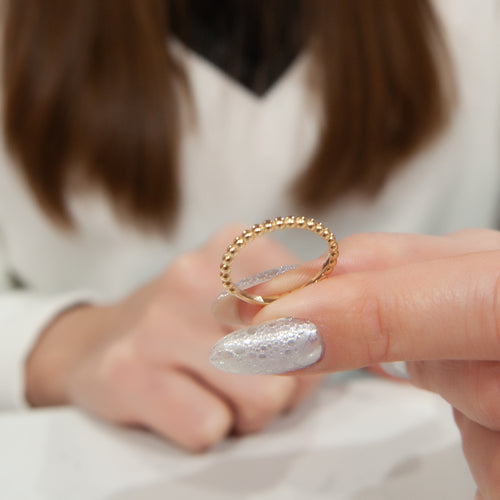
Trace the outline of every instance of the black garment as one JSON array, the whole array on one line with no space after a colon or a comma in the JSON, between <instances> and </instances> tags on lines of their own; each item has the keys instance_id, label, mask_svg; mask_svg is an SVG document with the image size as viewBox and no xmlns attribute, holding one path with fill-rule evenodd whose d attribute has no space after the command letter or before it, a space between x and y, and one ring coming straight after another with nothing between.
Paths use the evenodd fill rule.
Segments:
<instances>
[{"instance_id":1,"label":"black garment","mask_svg":"<svg viewBox=\"0 0 500 500\"><path fill-rule=\"evenodd\" d=\"M204 57L258 95L263 95L279 79L296 57L301 48L304 37L301 32L300 0L179 0L170 2L169 19L172 33L190 48Z\"/></svg>"}]
</instances>

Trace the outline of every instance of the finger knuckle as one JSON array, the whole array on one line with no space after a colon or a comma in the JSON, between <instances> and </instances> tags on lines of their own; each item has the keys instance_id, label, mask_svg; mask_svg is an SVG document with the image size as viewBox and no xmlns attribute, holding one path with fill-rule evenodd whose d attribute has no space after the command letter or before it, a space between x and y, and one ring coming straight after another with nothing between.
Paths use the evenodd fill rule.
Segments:
<instances>
[{"instance_id":1,"label":"finger knuckle","mask_svg":"<svg viewBox=\"0 0 500 500\"><path fill-rule=\"evenodd\" d=\"M230 223L218 230L199 250L199 252L205 255L215 255L213 254L221 255L230 242L231 242L239 235L240 235L245 228L243 224Z\"/></svg>"},{"instance_id":2,"label":"finger knuckle","mask_svg":"<svg viewBox=\"0 0 500 500\"><path fill-rule=\"evenodd\" d=\"M158 358L159 353L164 352L164 347L170 338L168 334L172 329L166 326L173 326L167 322L167 318L171 318L171 308L167 305L163 304L159 301L154 300L145 306L135 325L131 329L128 336L130 347L137 359L139 359L143 362L149 363Z\"/></svg>"},{"instance_id":3,"label":"finger knuckle","mask_svg":"<svg viewBox=\"0 0 500 500\"><path fill-rule=\"evenodd\" d=\"M370 364L374 364L386 361L392 361L392 337L389 323L386 319L386 307L382 302L376 293L373 292L369 286L363 286L359 295L359 309L357 312L358 318L361 318L362 324L363 337L366 349L366 358Z\"/></svg>"},{"instance_id":4,"label":"finger knuckle","mask_svg":"<svg viewBox=\"0 0 500 500\"><path fill-rule=\"evenodd\" d=\"M135 364L134 357L127 343L118 343L109 348L101 366L102 376L108 386L120 390L125 387L131 387L135 377Z\"/></svg>"},{"instance_id":5,"label":"finger knuckle","mask_svg":"<svg viewBox=\"0 0 500 500\"><path fill-rule=\"evenodd\" d=\"M192 296L194 292L198 294L210 287L215 283L218 283L218 260L214 260L200 250L195 252L190 252L181 256L174 262L165 276L165 285L174 295L170 295L175 298Z\"/></svg>"},{"instance_id":6,"label":"finger knuckle","mask_svg":"<svg viewBox=\"0 0 500 500\"><path fill-rule=\"evenodd\" d=\"M160 334L163 333L163 329L164 319L166 315L168 316L167 308L162 304L156 301L153 301L147 305L144 310L136 330L136 334L134 338L137 340L137 345L147 345L147 341L155 341Z\"/></svg>"},{"instance_id":7,"label":"finger knuckle","mask_svg":"<svg viewBox=\"0 0 500 500\"><path fill-rule=\"evenodd\" d=\"M255 430L263 426L269 419L283 411L287 406L290 399L294 393L296 386L296 381L290 377L280 377L269 380L263 380L262 384L251 392L243 393L240 399L237 403L238 411L243 427Z\"/></svg>"},{"instance_id":8,"label":"finger knuckle","mask_svg":"<svg viewBox=\"0 0 500 500\"><path fill-rule=\"evenodd\" d=\"M237 236L242 233L242 231L246 229L245 225L238 223L229 223L218 231L217 231L213 237L208 243L209 247L213 245L217 248L218 247L222 249Z\"/></svg>"},{"instance_id":9,"label":"finger knuckle","mask_svg":"<svg viewBox=\"0 0 500 500\"><path fill-rule=\"evenodd\" d=\"M198 422L190 428L188 433L184 437L184 446L193 451L200 452L208 449L225 438L231 430L233 422L232 416L228 410L218 409L219 410L206 411L198 417Z\"/></svg>"},{"instance_id":10,"label":"finger knuckle","mask_svg":"<svg viewBox=\"0 0 500 500\"><path fill-rule=\"evenodd\" d=\"M192 278L192 277L200 267L201 259L201 254L193 251L184 253L176 258L171 265L166 276L168 279L177 283L182 283Z\"/></svg>"}]
</instances>

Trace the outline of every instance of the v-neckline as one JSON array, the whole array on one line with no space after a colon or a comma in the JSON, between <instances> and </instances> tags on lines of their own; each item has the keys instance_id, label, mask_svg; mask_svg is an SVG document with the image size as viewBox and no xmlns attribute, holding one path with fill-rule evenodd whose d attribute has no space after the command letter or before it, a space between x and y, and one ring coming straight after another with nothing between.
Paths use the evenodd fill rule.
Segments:
<instances>
[{"instance_id":1,"label":"v-neckline","mask_svg":"<svg viewBox=\"0 0 500 500\"><path fill-rule=\"evenodd\" d=\"M279 19L275 19L275 31L271 36L273 44L268 43L265 29L270 20L264 18L265 11L261 0L219 0L215 3L204 0L186 0L185 7L182 12L175 8L171 8L170 17L170 27L172 34L188 48L214 65L221 71L258 97L263 97L281 78L302 51L303 44L297 28L300 0L283 0L276 2L280 10L273 15L279 15Z\"/></svg>"}]
</instances>

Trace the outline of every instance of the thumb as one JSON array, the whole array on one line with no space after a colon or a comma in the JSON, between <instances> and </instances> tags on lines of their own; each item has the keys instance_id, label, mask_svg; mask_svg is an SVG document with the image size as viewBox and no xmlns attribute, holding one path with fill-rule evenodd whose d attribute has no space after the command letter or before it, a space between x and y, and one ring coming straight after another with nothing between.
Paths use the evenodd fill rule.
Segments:
<instances>
[{"instance_id":1,"label":"thumb","mask_svg":"<svg viewBox=\"0 0 500 500\"><path fill-rule=\"evenodd\" d=\"M494 250L445 258L415 262L390 268L350 273L333 276L317 284L286 295L258 312L253 321L254 325L234 333L220 341L213 349L211 359L220 368L241 373L283 373L307 367L308 371L325 372L353 369L377 363L401 360L448 359L500 359L500 251Z\"/></svg>"}]
</instances>

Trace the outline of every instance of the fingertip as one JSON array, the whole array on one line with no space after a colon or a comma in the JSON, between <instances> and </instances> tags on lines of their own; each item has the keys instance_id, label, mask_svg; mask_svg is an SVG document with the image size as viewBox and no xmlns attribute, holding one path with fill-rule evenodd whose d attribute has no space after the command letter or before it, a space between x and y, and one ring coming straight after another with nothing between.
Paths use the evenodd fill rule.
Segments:
<instances>
[{"instance_id":1,"label":"fingertip","mask_svg":"<svg viewBox=\"0 0 500 500\"><path fill-rule=\"evenodd\" d=\"M262 295L272 295L283 293L283 290L289 291L294 288L294 283L303 276L304 271L300 270L295 271L296 265L286 265L278 268L270 269L248 277L241 280L234 285L239 289L248 291ZM215 318L223 323L232 324L247 324L263 306L252 304L243 301L226 291L223 291L214 301L212 305L212 313ZM293 280L291 285L289 280Z\"/></svg>"},{"instance_id":2,"label":"fingertip","mask_svg":"<svg viewBox=\"0 0 500 500\"><path fill-rule=\"evenodd\" d=\"M282 413L286 412L297 389L297 382L296 377L260 376L255 381L255 389L252 394L247 394L245 398L237 405L235 429L236 434L243 435L257 432L263 429L275 418Z\"/></svg>"},{"instance_id":3,"label":"fingertip","mask_svg":"<svg viewBox=\"0 0 500 500\"><path fill-rule=\"evenodd\" d=\"M232 432L231 431L234 424L234 418L232 413L226 405L221 404L218 408L208 412L200 426L200 436L195 444L196 448L196 451L205 451L221 441Z\"/></svg>"},{"instance_id":4,"label":"fingertip","mask_svg":"<svg viewBox=\"0 0 500 500\"><path fill-rule=\"evenodd\" d=\"M172 434L170 431L164 435L168 438L173 439L179 446L194 453L201 453L207 451L214 446L225 439L231 433L234 423L234 417L230 409L222 403L210 405L199 419L196 426L191 426L183 432Z\"/></svg>"},{"instance_id":5,"label":"fingertip","mask_svg":"<svg viewBox=\"0 0 500 500\"><path fill-rule=\"evenodd\" d=\"M234 421L234 416L232 410L221 397L198 380L183 372L171 371L167 373L155 373L149 378L148 383L139 394L136 406L137 419L150 429L181 447L192 452L201 452L208 449L225 438L231 431Z\"/></svg>"}]
</instances>

